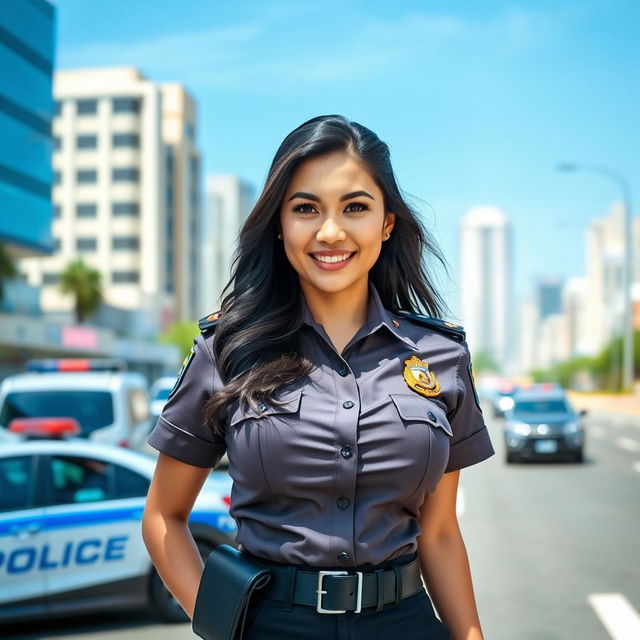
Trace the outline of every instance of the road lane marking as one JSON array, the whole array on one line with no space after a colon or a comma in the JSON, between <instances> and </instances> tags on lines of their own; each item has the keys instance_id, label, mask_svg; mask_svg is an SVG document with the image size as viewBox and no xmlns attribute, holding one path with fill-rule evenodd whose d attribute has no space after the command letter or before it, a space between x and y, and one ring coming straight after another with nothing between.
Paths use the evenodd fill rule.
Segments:
<instances>
[{"instance_id":1,"label":"road lane marking","mask_svg":"<svg viewBox=\"0 0 640 640\"><path fill-rule=\"evenodd\" d=\"M589 594L587 598L588 601L595 611L603 625L613 640L635 640L640 637L640 616L624 595L617 593L605 593L603 594Z\"/></svg>"},{"instance_id":2,"label":"road lane marking","mask_svg":"<svg viewBox=\"0 0 640 640\"><path fill-rule=\"evenodd\" d=\"M640 451L640 442L634 439L622 436L617 438L615 442L619 447L632 452L636 452Z\"/></svg>"},{"instance_id":3,"label":"road lane marking","mask_svg":"<svg viewBox=\"0 0 640 640\"><path fill-rule=\"evenodd\" d=\"M597 438L605 438L607 434L605 429L601 427L597 426L593 426L589 428L589 434Z\"/></svg>"}]
</instances>

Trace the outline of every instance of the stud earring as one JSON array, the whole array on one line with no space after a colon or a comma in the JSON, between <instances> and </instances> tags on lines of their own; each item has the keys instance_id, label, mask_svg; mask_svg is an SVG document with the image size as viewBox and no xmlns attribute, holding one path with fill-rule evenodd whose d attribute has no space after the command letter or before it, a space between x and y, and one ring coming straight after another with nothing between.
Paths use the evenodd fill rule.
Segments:
<instances>
[{"instance_id":1,"label":"stud earring","mask_svg":"<svg viewBox=\"0 0 640 640\"><path fill-rule=\"evenodd\" d=\"M388 231L385 235L385 237L387 240L388 238L389 240L390 234Z\"/></svg>"},{"instance_id":2,"label":"stud earring","mask_svg":"<svg viewBox=\"0 0 640 640\"><path fill-rule=\"evenodd\" d=\"M277 236L278 239L282 240L282 234L280 233L278 233Z\"/></svg>"}]
</instances>

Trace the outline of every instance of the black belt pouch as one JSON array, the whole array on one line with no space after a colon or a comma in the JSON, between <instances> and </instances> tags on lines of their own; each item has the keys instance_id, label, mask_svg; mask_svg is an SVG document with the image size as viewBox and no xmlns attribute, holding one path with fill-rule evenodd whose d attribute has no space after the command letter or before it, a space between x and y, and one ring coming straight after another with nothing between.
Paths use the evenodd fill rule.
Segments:
<instances>
[{"instance_id":1,"label":"black belt pouch","mask_svg":"<svg viewBox=\"0 0 640 640\"><path fill-rule=\"evenodd\" d=\"M264 588L271 578L270 569L228 544L221 544L212 550L206 561L197 594L192 623L192 631L203 640L241 640L246 614L251 596L259 589Z\"/></svg>"}]
</instances>

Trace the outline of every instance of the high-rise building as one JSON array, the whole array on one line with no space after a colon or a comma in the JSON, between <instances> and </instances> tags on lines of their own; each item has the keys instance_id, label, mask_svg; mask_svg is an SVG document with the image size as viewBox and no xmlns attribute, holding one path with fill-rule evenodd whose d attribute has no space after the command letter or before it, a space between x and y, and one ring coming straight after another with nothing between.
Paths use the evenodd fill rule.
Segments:
<instances>
[{"instance_id":1,"label":"high-rise building","mask_svg":"<svg viewBox=\"0 0 640 640\"><path fill-rule=\"evenodd\" d=\"M200 310L203 315L213 310L219 309L222 290L229 280L232 258L237 245L239 230L251 211L255 201L255 192L252 186L235 175L208 175L206 182L206 214L202 236L202 250L203 262L200 298Z\"/></svg>"},{"instance_id":2,"label":"high-rise building","mask_svg":"<svg viewBox=\"0 0 640 640\"><path fill-rule=\"evenodd\" d=\"M179 85L160 85L149 80L134 68L98 68L60 71L55 74L54 91L58 111L54 121L55 151L53 159L55 182L53 192L54 210L53 233L56 252L50 258L23 260L23 268L31 283L42 286L41 302L44 310L52 312L69 311L73 302L71 296L62 296L56 286L66 265L78 255L102 274L105 304L118 308L143 312L157 323L156 330L161 330L171 319L194 319L196 315L193 285L198 269L197 239L199 206L199 155L195 143L195 104Z\"/></svg>"},{"instance_id":3,"label":"high-rise building","mask_svg":"<svg viewBox=\"0 0 640 640\"><path fill-rule=\"evenodd\" d=\"M495 207L484 206L471 208L461 220L460 235L460 298L461 321L467 333L467 340L472 354L482 351L502 367L508 369L514 367L516 355L512 349L511 334L511 319L514 313L511 290L512 259L511 254L511 233L509 221L501 210Z\"/></svg>"},{"instance_id":4,"label":"high-rise building","mask_svg":"<svg viewBox=\"0 0 640 640\"><path fill-rule=\"evenodd\" d=\"M588 295L586 304L587 316L587 335L586 348L590 354L595 354L611 340L613 336L622 334L623 292L624 240L624 211L621 204L617 203L610 208L608 215L594 220L586 232L586 266ZM637 249L640 245L640 220L636 217L632 217L632 246L636 248L633 258L632 273L632 283L640 281L640 253Z\"/></svg>"},{"instance_id":5,"label":"high-rise building","mask_svg":"<svg viewBox=\"0 0 640 640\"><path fill-rule=\"evenodd\" d=\"M546 276L538 280L536 288L540 317L541 321L549 315L560 313L562 309L562 278L555 276Z\"/></svg>"}]
</instances>

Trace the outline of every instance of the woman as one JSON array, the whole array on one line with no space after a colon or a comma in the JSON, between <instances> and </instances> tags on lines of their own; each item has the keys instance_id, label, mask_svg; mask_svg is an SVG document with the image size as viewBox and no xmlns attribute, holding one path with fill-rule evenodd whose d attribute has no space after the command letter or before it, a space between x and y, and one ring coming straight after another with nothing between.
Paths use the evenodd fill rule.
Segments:
<instances>
[{"instance_id":1,"label":"woman","mask_svg":"<svg viewBox=\"0 0 640 640\"><path fill-rule=\"evenodd\" d=\"M264 189L243 227L220 312L201 320L199 334L148 442L160 451L144 514L143 537L159 574L191 618L203 565L186 525L192 505L206 478L227 451L233 486L230 512L238 524L236 539L244 551L272 567L274 578L249 607L244 637L248 639L380 638L477 640L482 638L465 546L457 524L455 503L460 469L490 457L494 452L475 391L464 330L440 319L445 303L432 284L422 258L424 252L445 264L444 258L398 190L387 147L370 129L337 115L315 117L289 133L276 153ZM436 618L429 594L443 620Z\"/></svg>"}]
</instances>

